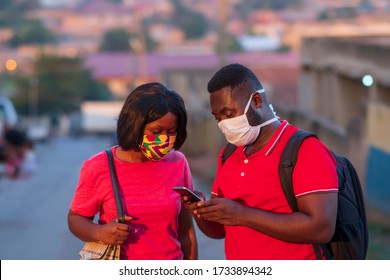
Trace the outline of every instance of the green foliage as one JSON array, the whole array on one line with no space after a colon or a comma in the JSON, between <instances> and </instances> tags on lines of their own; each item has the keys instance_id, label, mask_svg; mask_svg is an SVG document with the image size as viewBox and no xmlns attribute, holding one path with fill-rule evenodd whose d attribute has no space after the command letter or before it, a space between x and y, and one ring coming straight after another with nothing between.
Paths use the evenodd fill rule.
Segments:
<instances>
[{"instance_id":1,"label":"green foliage","mask_svg":"<svg viewBox=\"0 0 390 280\"><path fill-rule=\"evenodd\" d=\"M1 0L0 3L0 9L1 11L5 10L10 11L14 11L23 12L40 7L39 2L38 0L20 0L16 1L10 0Z\"/></svg>"},{"instance_id":2,"label":"green foliage","mask_svg":"<svg viewBox=\"0 0 390 280\"><path fill-rule=\"evenodd\" d=\"M185 32L186 39L198 39L202 37L207 33L208 29L208 24L207 20L201 13L195 12L191 10L186 7L178 0L173 0L173 4L175 8L174 16L173 17L172 22Z\"/></svg>"},{"instance_id":3,"label":"green foliage","mask_svg":"<svg viewBox=\"0 0 390 280\"><path fill-rule=\"evenodd\" d=\"M134 34L136 33L130 34L125 30L121 28L116 28L118 29L113 29L108 31L104 34L103 39L99 48L99 51L114 52L138 52L137 46L139 47L140 44L142 44L140 34ZM157 43L150 37L144 24L143 23L141 31L145 41L145 52L151 52L157 48Z\"/></svg>"},{"instance_id":4,"label":"green foliage","mask_svg":"<svg viewBox=\"0 0 390 280\"><path fill-rule=\"evenodd\" d=\"M346 7L342 7L330 9L325 9L320 11L317 16L317 19L325 21L325 20L340 19L349 19L354 18L357 16L358 12L356 8L355 7L351 7L345 6Z\"/></svg>"},{"instance_id":5,"label":"green foliage","mask_svg":"<svg viewBox=\"0 0 390 280\"><path fill-rule=\"evenodd\" d=\"M103 39L99 48L100 51L115 52L123 52L134 51L129 43L130 39L130 34L125 30L121 28L116 28L118 29L113 29L108 31L104 33Z\"/></svg>"},{"instance_id":6,"label":"green foliage","mask_svg":"<svg viewBox=\"0 0 390 280\"><path fill-rule=\"evenodd\" d=\"M29 113L29 98L30 98L29 94L31 93L29 87L29 80L26 76L18 74L19 75L14 75L11 77L6 77L8 78L7 83L15 85L17 85L13 93L10 97L16 109L19 114L24 115ZM5 77L2 78L5 79Z\"/></svg>"},{"instance_id":7,"label":"green foliage","mask_svg":"<svg viewBox=\"0 0 390 280\"><path fill-rule=\"evenodd\" d=\"M13 74L7 71L3 71L0 75L0 96L6 96L12 98L12 97L15 93L16 89L17 89L16 84L13 78Z\"/></svg>"},{"instance_id":8,"label":"green foliage","mask_svg":"<svg viewBox=\"0 0 390 280\"><path fill-rule=\"evenodd\" d=\"M224 50L222 49L223 47L221 43L221 40L218 40L215 48L217 53L226 52L235 53L233 52L238 52L242 51L242 47L238 40L237 39L233 34L228 33L226 37L226 49Z\"/></svg>"},{"instance_id":9,"label":"green foliage","mask_svg":"<svg viewBox=\"0 0 390 280\"><path fill-rule=\"evenodd\" d=\"M13 99L18 110L22 113L27 113L30 96L35 89L38 93L39 115L47 114L54 111L66 113L78 110L81 102L88 100L112 100L112 96L107 88L93 79L89 70L83 68L81 58L76 58L60 57L45 55L40 55L35 62L35 77L17 76L13 77L18 85L18 89Z\"/></svg>"},{"instance_id":10,"label":"green foliage","mask_svg":"<svg viewBox=\"0 0 390 280\"><path fill-rule=\"evenodd\" d=\"M291 51L291 47L287 45L284 44L280 46L276 51L277 52L282 53L286 53Z\"/></svg>"},{"instance_id":11,"label":"green foliage","mask_svg":"<svg viewBox=\"0 0 390 280\"><path fill-rule=\"evenodd\" d=\"M361 0L359 4L358 3L358 8L360 11L367 12L373 12L375 11L375 7L372 2L373 1L367 0Z\"/></svg>"},{"instance_id":12,"label":"green foliage","mask_svg":"<svg viewBox=\"0 0 390 280\"><path fill-rule=\"evenodd\" d=\"M302 0L291 0L287 1L283 0L245 0L247 1L242 1L237 4L234 8L241 17L243 19L247 18L250 13L254 10L266 9L275 10L281 10L292 7L298 7L302 4Z\"/></svg>"},{"instance_id":13,"label":"green foliage","mask_svg":"<svg viewBox=\"0 0 390 280\"><path fill-rule=\"evenodd\" d=\"M39 0L23 0L13 1L11 0L11 5L21 12L25 12L31 10L39 8L40 6ZM0 1L5 1L3 0L2 0Z\"/></svg>"},{"instance_id":14,"label":"green foliage","mask_svg":"<svg viewBox=\"0 0 390 280\"><path fill-rule=\"evenodd\" d=\"M36 44L41 44L50 43L55 41L55 36L49 31L45 28L40 20L36 19L22 21L21 25L16 28L14 36L11 39L9 43L12 47L17 47L21 45Z\"/></svg>"},{"instance_id":15,"label":"green foliage","mask_svg":"<svg viewBox=\"0 0 390 280\"><path fill-rule=\"evenodd\" d=\"M12 3L12 0L3 0L1 1L0 2L0 11L3 11L10 8Z\"/></svg>"},{"instance_id":16,"label":"green foliage","mask_svg":"<svg viewBox=\"0 0 390 280\"><path fill-rule=\"evenodd\" d=\"M0 0L0 27L9 27L13 28L19 25L20 21L20 17L21 19L27 11L38 8L40 6L38 0L21 0L17 1L7 0Z\"/></svg>"},{"instance_id":17,"label":"green foliage","mask_svg":"<svg viewBox=\"0 0 390 280\"><path fill-rule=\"evenodd\" d=\"M147 25L147 19L142 20L142 24L141 31L144 37L145 43L146 52L152 52L157 49L158 45L158 43L154 41L151 37L148 32ZM132 36L137 36L135 35L134 35Z\"/></svg>"}]
</instances>

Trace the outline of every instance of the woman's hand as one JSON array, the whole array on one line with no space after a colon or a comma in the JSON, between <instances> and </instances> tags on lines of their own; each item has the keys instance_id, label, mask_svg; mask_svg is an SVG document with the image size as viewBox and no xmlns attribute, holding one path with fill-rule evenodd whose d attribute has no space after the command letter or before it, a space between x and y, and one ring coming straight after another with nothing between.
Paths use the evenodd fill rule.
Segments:
<instances>
[{"instance_id":1,"label":"woman's hand","mask_svg":"<svg viewBox=\"0 0 390 280\"><path fill-rule=\"evenodd\" d=\"M100 228L98 234L98 240L104 243L109 244L115 245L122 244L127 240L131 230L131 226L126 223L119 223L117 218L109 223L100 226ZM125 216L125 222L130 222L133 218L129 216Z\"/></svg>"}]
</instances>

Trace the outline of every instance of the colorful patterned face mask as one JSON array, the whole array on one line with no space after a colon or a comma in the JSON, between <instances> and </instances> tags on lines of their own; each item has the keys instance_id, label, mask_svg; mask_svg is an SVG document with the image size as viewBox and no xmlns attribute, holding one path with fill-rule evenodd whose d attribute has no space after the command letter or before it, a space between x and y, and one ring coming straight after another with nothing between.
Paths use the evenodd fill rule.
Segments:
<instances>
[{"instance_id":1,"label":"colorful patterned face mask","mask_svg":"<svg viewBox=\"0 0 390 280\"><path fill-rule=\"evenodd\" d=\"M157 161L164 157L173 147L176 139L176 134L169 134L165 135L161 134L150 134L148 135L144 135L142 145L141 143L140 149L146 158L150 160Z\"/></svg>"}]
</instances>

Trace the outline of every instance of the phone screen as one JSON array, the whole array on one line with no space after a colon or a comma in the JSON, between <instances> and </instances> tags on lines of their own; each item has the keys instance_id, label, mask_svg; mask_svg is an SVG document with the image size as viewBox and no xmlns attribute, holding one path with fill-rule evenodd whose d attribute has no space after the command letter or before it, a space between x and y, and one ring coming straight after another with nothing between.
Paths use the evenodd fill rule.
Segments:
<instances>
[{"instance_id":1,"label":"phone screen","mask_svg":"<svg viewBox=\"0 0 390 280\"><path fill-rule=\"evenodd\" d=\"M189 201L192 202L200 201L201 199L200 197L189 189L185 187L180 186L178 187L174 187L173 189L181 195L179 196L187 196L189 197Z\"/></svg>"}]
</instances>

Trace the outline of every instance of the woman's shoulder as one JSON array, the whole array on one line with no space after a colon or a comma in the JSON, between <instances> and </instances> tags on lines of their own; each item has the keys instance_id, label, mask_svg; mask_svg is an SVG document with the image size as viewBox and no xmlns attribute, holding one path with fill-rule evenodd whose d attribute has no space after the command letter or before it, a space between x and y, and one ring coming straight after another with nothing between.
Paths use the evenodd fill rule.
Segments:
<instances>
[{"instance_id":1,"label":"woman's shoulder","mask_svg":"<svg viewBox=\"0 0 390 280\"><path fill-rule=\"evenodd\" d=\"M107 162L107 156L104 150L101 151L93 155L84 161L83 166L88 168L99 169L105 166L106 165L102 164Z\"/></svg>"},{"instance_id":2,"label":"woman's shoulder","mask_svg":"<svg viewBox=\"0 0 390 280\"><path fill-rule=\"evenodd\" d=\"M172 149L164 158L165 159L169 161L187 161L186 156L181 151Z\"/></svg>"}]
</instances>

